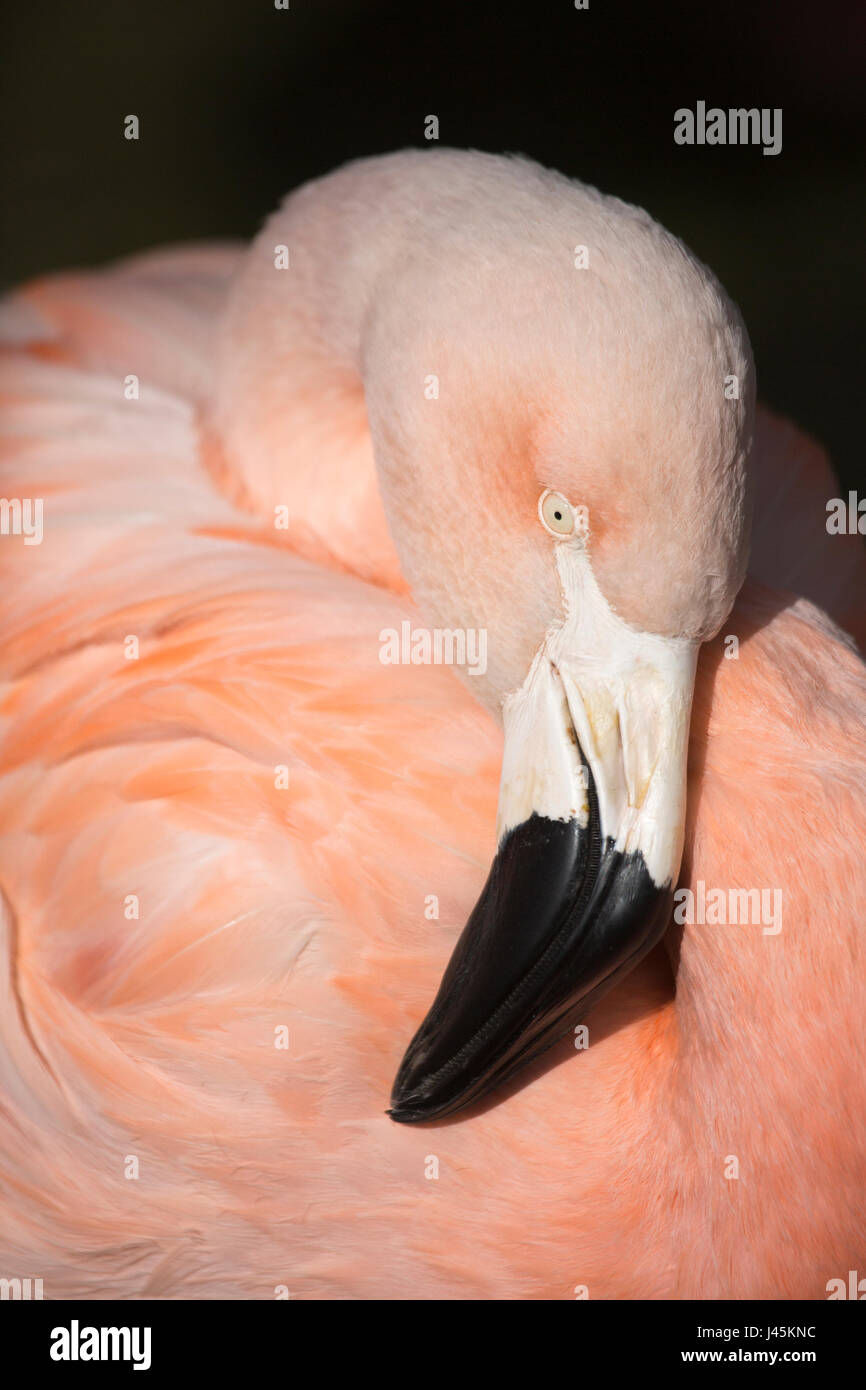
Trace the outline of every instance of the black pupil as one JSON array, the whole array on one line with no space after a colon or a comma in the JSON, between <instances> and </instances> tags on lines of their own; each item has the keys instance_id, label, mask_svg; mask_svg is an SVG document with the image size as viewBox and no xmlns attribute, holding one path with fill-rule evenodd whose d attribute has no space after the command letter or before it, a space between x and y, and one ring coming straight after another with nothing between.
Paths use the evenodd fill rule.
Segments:
<instances>
[{"instance_id":1,"label":"black pupil","mask_svg":"<svg viewBox=\"0 0 866 1390\"><path fill-rule=\"evenodd\" d=\"M563 518L561 512L558 511L554 513L555 519L559 520Z\"/></svg>"}]
</instances>

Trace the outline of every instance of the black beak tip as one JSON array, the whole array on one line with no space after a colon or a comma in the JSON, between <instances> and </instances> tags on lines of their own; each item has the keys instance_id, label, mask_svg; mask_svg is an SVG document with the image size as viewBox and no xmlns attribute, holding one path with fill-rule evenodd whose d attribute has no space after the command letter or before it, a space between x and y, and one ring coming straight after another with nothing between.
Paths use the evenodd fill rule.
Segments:
<instances>
[{"instance_id":1,"label":"black beak tip","mask_svg":"<svg viewBox=\"0 0 866 1390\"><path fill-rule=\"evenodd\" d=\"M456 948L433 1006L410 1044L394 1082L388 1114L395 1123L418 1124L450 1115L495 1089L566 1034L659 939L668 920L670 885L656 886L639 851L624 855L608 841L586 857L583 831L573 822L551 822L535 815L510 834L500 848L484 892Z\"/></svg>"},{"instance_id":2,"label":"black beak tip","mask_svg":"<svg viewBox=\"0 0 866 1390\"><path fill-rule=\"evenodd\" d=\"M446 1101L429 1100L409 1094L401 1098L392 1095L390 1108L385 1112L395 1123L411 1125L443 1118L453 1110L463 1106L450 1104Z\"/></svg>"},{"instance_id":3,"label":"black beak tip","mask_svg":"<svg viewBox=\"0 0 866 1390\"><path fill-rule=\"evenodd\" d=\"M402 1107L393 1105L385 1112L392 1121L401 1124L418 1124L429 1117L423 1111L417 1111L409 1107Z\"/></svg>"},{"instance_id":4,"label":"black beak tip","mask_svg":"<svg viewBox=\"0 0 866 1390\"><path fill-rule=\"evenodd\" d=\"M403 1093L399 1094L395 1091L391 1098L391 1105L385 1113L396 1123L405 1124L418 1124L436 1117L437 1113L437 1105L426 1103L419 1097L413 1097L411 1093Z\"/></svg>"},{"instance_id":5,"label":"black beak tip","mask_svg":"<svg viewBox=\"0 0 866 1390\"><path fill-rule=\"evenodd\" d=\"M436 1096L431 1077L422 1058L417 1055L419 1040L417 1036L404 1058L393 1086L390 1107L386 1113L396 1122L406 1124L419 1123L434 1117L441 1110L441 1098Z\"/></svg>"}]
</instances>

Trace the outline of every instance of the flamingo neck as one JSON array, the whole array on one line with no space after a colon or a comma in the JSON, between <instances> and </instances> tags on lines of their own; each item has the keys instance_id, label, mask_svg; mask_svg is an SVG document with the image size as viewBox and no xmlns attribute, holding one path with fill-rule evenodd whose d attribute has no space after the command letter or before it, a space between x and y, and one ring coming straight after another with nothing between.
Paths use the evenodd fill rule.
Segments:
<instances>
[{"instance_id":1,"label":"flamingo neck","mask_svg":"<svg viewBox=\"0 0 866 1390\"><path fill-rule=\"evenodd\" d=\"M270 217L248 251L230 294L218 336L216 389L206 427L208 454L223 487L238 503L273 524L277 540L306 557L399 592L407 590L380 496L367 414L363 378L364 326L393 238L393 222L400 208L392 185L393 217L384 220L379 213L395 174L374 167L362 172L356 166L298 190ZM359 179L364 183L364 200L359 199ZM384 186L371 191L371 178Z\"/></svg>"}]
</instances>

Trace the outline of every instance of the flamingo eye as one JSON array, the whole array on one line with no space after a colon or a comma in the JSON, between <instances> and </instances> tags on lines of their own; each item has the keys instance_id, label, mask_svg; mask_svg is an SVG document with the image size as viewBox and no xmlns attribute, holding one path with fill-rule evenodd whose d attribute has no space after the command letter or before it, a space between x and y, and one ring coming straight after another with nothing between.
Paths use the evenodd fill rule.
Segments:
<instances>
[{"instance_id":1,"label":"flamingo eye","mask_svg":"<svg viewBox=\"0 0 866 1390\"><path fill-rule=\"evenodd\" d=\"M539 502L539 517L546 529L552 534L559 537L571 536L575 528L575 519L573 509L566 499L560 494L547 489L541 496Z\"/></svg>"}]
</instances>

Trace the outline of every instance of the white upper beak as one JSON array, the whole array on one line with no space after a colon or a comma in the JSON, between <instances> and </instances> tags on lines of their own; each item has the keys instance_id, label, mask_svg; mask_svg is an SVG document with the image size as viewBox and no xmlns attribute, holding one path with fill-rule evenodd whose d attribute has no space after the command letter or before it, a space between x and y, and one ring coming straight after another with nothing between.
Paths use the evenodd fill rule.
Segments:
<instances>
[{"instance_id":1,"label":"white upper beak","mask_svg":"<svg viewBox=\"0 0 866 1390\"><path fill-rule=\"evenodd\" d=\"M534 813L553 820L588 819L587 779L580 752L590 767L597 797L602 837L623 854L639 852L658 887L676 882L683 844L688 736L698 644L690 640L665 637L633 629L610 608L595 579L583 539L575 537L557 544L556 555L565 603L565 616L545 637L523 685L503 702L505 741L497 830L499 839Z\"/></svg>"}]
</instances>

